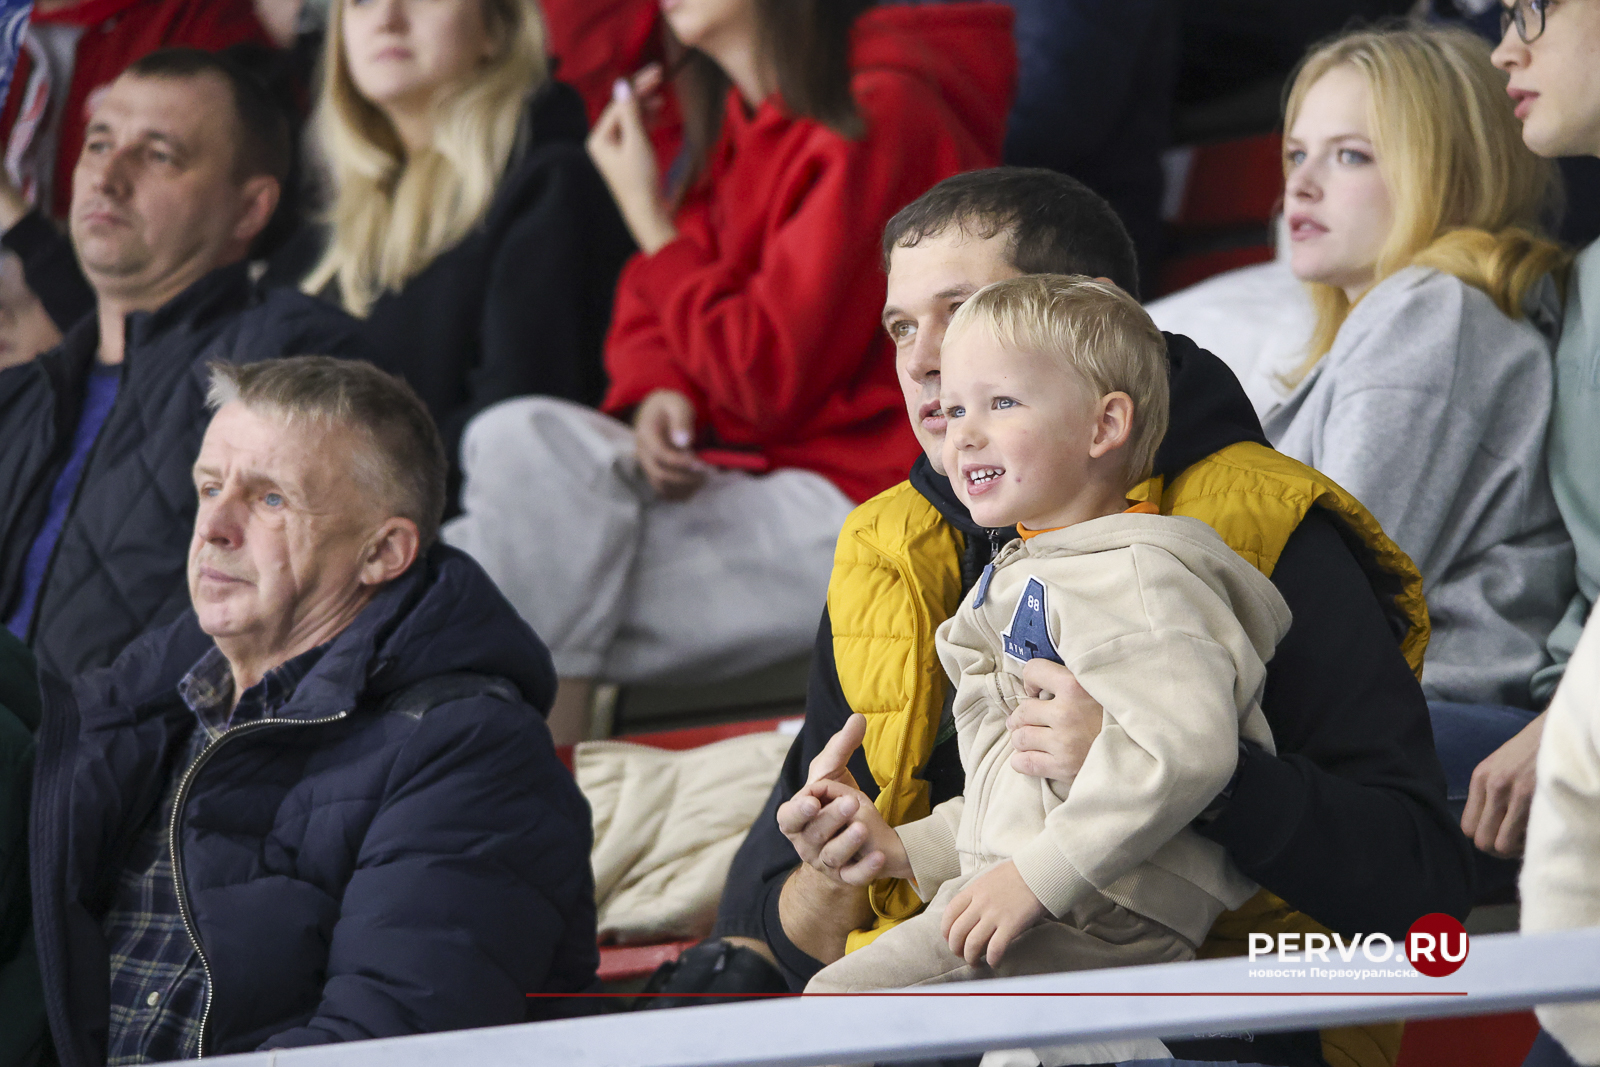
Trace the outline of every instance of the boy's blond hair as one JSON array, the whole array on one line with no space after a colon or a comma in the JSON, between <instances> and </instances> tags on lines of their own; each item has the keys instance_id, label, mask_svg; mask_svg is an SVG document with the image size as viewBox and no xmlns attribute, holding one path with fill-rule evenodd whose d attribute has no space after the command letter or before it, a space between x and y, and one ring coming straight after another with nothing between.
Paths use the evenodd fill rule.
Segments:
<instances>
[{"instance_id":1,"label":"boy's blond hair","mask_svg":"<svg viewBox=\"0 0 1600 1067\"><path fill-rule=\"evenodd\" d=\"M947 328L946 341L968 329L981 328L1006 347L1053 357L1084 379L1099 396L1120 390L1132 399L1134 411L1129 439L1124 448L1129 489L1148 478L1168 425L1169 379L1166 342L1162 334L1135 299L1116 287L1079 275L1039 274L1008 279L982 288L962 305Z\"/></svg>"}]
</instances>

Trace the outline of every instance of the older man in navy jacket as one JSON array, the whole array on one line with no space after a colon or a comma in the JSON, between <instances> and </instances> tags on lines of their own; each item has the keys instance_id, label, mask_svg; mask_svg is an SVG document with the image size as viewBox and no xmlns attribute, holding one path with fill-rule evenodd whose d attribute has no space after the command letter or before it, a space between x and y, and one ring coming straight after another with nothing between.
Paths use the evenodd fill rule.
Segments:
<instances>
[{"instance_id":1,"label":"older man in navy jacket","mask_svg":"<svg viewBox=\"0 0 1600 1067\"><path fill-rule=\"evenodd\" d=\"M528 994L588 990L597 964L588 807L555 754L543 718L555 685L548 652L471 559L434 543L444 503L446 459L427 410L409 388L365 363L306 357L214 368L210 401L216 409L192 472L199 505L187 561L192 611L132 644L112 667L47 687L39 743L31 840L38 949L51 1028L63 1067L155 1061L515 1022L539 1014Z\"/></svg>"}]
</instances>

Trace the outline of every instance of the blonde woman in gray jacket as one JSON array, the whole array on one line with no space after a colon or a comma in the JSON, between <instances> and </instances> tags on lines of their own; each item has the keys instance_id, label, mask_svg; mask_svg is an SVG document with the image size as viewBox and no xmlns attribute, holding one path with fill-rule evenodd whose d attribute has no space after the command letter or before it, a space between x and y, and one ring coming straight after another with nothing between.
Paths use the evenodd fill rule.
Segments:
<instances>
[{"instance_id":1,"label":"blonde woman in gray jacket","mask_svg":"<svg viewBox=\"0 0 1600 1067\"><path fill-rule=\"evenodd\" d=\"M1286 201L1293 270L1310 291L1317 318L1308 359L1280 389L1286 397L1262 419L1267 435L1280 450L1323 471L1362 501L1423 572L1433 630L1423 677L1453 801L1464 806L1473 766L1533 717L1529 680L1545 662L1544 644L1572 595L1575 559L1545 472L1545 440L1553 393L1552 347L1561 310L1552 274L1566 262L1562 249L1541 235L1540 220L1558 193L1553 166L1526 149L1487 44L1463 30L1436 27L1350 33L1317 49L1304 62L1288 96L1285 120Z\"/></svg>"}]
</instances>

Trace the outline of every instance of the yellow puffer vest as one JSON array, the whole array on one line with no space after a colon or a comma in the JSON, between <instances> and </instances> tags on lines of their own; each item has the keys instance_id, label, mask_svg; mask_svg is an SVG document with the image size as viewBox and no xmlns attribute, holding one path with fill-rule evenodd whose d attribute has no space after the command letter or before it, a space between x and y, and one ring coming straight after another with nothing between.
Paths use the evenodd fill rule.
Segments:
<instances>
[{"instance_id":1,"label":"yellow puffer vest","mask_svg":"<svg viewBox=\"0 0 1600 1067\"><path fill-rule=\"evenodd\" d=\"M864 503L851 514L839 536L828 596L837 673L847 704L868 719L863 751L879 790L877 807L892 826L922 818L930 812L929 785L916 775L932 755L948 683L933 647L935 631L960 605L963 536L907 481ZM1162 513L1192 517L1207 523L1236 551L1270 578L1288 538L1314 505L1338 517L1366 550L1362 563L1378 594L1402 629L1401 651L1420 677L1429 628L1420 573L1359 502L1317 471L1259 444L1240 441L1190 466L1168 485L1155 477L1128 495L1133 500L1159 499ZM1202 957L1244 953L1247 932L1325 931L1323 927L1264 890L1241 909L1221 916L1201 952ZM1324 1055L1332 1067L1392 1067L1399 1051L1400 1025L1383 1025L1323 1031ZM906 882L888 881L873 885L874 926L851 933L847 948L852 951L921 909L921 901Z\"/></svg>"}]
</instances>

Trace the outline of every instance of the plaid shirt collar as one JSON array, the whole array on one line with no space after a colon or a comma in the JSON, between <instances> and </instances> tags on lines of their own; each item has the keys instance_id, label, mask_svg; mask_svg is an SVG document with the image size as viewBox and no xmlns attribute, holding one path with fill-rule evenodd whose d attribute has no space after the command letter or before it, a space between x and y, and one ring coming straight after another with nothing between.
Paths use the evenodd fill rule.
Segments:
<instances>
[{"instance_id":1,"label":"plaid shirt collar","mask_svg":"<svg viewBox=\"0 0 1600 1067\"><path fill-rule=\"evenodd\" d=\"M230 664L214 644L179 683L177 689L186 706L193 712L211 740L218 738L229 728L272 716L290 700L299 684L319 662L329 646L325 644L307 651L268 671L258 683L242 694L236 706L233 701L234 681Z\"/></svg>"}]
</instances>

